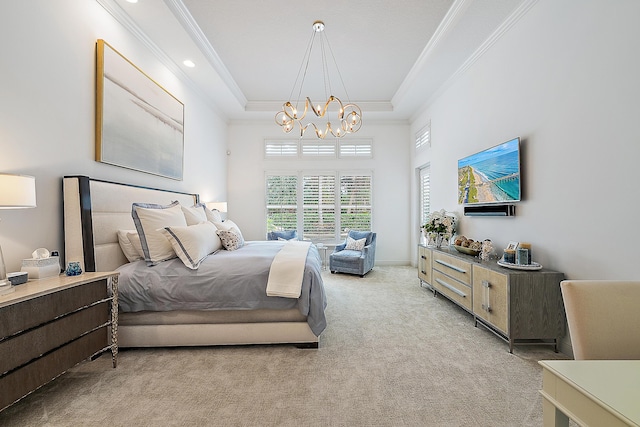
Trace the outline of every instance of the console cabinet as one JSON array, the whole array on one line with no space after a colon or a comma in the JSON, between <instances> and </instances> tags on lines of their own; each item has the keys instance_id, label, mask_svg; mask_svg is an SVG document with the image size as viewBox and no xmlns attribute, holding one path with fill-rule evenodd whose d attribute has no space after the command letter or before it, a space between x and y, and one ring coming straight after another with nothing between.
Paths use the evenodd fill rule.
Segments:
<instances>
[{"instance_id":1,"label":"console cabinet","mask_svg":"<svg viewBox=\"0 0 640 427\"><path fill-rule=\"evenodd\" d=\"M117 348L117 283L118 273L87 273L77 276L62 276L32 281L16 286L15 292L0 297L0 411L58 376L81 361L108 350L111 351L114 369L116 365Z\"/></svg>"},{"instance_id":2,"label":"console cabinet","mask_svg":"<svg viewBox=\"0 0 640 427\"><path fill-rule=\"evenodd\" d=\"M431 274L424 274L419 267L419 282L429 285L435 295L441 294L472 314L476 326L483 326L509 344L509 352L518 344L550 344L557 351L558 340L564 335L565 315L559 283L565 278L563 273L543 269L534 271L509 269L500 266L494 261L482 261L476 257L459 253L454 249L446 248L438 249L420 245L418 250L419 258L431 260ZM429 267L424 263L423 268Z\"/></svg>"}]
</instances>

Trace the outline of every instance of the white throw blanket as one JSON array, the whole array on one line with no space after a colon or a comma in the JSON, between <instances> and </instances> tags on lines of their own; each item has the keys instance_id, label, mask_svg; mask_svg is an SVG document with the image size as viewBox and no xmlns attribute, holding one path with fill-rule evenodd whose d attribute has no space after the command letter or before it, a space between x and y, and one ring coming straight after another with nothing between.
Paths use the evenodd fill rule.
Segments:
<instances>
[{"instance_id":1,"label":"white throw blanket","mask_svg":"<svg viewBox=\"0 0 640 427\"><path fill-rule=\"evenodd\" d=\"M273 259L270 269L266 290L267 296L274 296L290 298L299 298L301 293L301 289L307 255L312 242L294 241L287 241Z\"/></svg>"}]
</instances>

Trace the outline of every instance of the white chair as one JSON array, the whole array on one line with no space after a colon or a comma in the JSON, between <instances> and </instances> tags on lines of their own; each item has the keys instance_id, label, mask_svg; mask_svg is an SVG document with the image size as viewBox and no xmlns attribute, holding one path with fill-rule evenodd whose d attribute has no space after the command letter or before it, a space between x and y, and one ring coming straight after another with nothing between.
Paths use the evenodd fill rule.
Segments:
<instances>
[{"instance_id":1,"label":"white chair","mask_svg":"<svg viewBox=\"0 0 640 427\"><path fill-rule=\"evenodd\" d=\"M561 282L561 290L564 302L575 360L628 359L640 360L640 281L582 280L566 280Z\"/></svg>"}]
</instances>

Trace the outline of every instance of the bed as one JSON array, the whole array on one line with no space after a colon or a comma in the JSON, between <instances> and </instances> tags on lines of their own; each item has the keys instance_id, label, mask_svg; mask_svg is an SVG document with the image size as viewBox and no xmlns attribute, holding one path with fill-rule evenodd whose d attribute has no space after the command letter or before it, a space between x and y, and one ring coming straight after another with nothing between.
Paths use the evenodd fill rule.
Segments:
<instances>
[{"instance_id":1,"label":"bed","mask_svg":"<svg viewBox=\"0 0 640 427\"><path fill-rule=\"evenodd\" d=\"M118 343L120 347L150 347L261 344L294 344L301 347L317 348L320 335L326 325L324 313L326 301L321 274L321 261L316 248L311 245L306 256L300 298L266 297L265 291L270 262L287 242L277 241L249 241L237 251L220 250L206 257L196 269L188 269L178 257L150 267L143 261L130 262L125 255L118 240L118 231L136 228L132 216L132 204L141 202L152 204L166 205L176 201L185 207L199 204L199 194L186 193L150 188L95 179L84 176L65 176L63 180L65 261L80 261L83 271L119 271L119 310ZM254 280L263 282L261 292L247 291L234 296L224 295L234 281L250 277ZM165 287L166 301L157 296L140 296L130 284L137 282ZM181 293L196 304L186 305L174 295ZM203 291L203 283L210 279L212 283L208 291ZM173 276L178 276L172 283L167 279ZM228 278L221 278L223 269ZM221 300L214 306L212 300Z\"/></svg>"}]
</instances>

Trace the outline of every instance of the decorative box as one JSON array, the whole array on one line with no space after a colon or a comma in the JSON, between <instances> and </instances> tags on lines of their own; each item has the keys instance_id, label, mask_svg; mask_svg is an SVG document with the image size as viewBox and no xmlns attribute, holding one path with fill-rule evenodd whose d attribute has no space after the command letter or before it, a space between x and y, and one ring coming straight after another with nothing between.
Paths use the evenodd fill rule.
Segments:
<instances>
[{"instance_id":1,"label":"decorative box","mask_svg":"<svg viewBox=\"0 0 640 427\"><path fill-rule=\"evenodd\" d=\"M28 282L28 273L26 272L13 272L7 274L7 278L13 286L18 285Z\"/></svg>"},{"instance_id":2,"label":"decorative box","mask_svg":"<svg viewBox=\"0 0 640 427\"><path fill-rule=\"evenodd\" d=\"M48 258L36 259L32 258L23 260L21 270L23 272L28 272L28 279L40 279L57 276L60 274L60 265L58 256L52 256Z\"/></svg>"}]
</instances>

